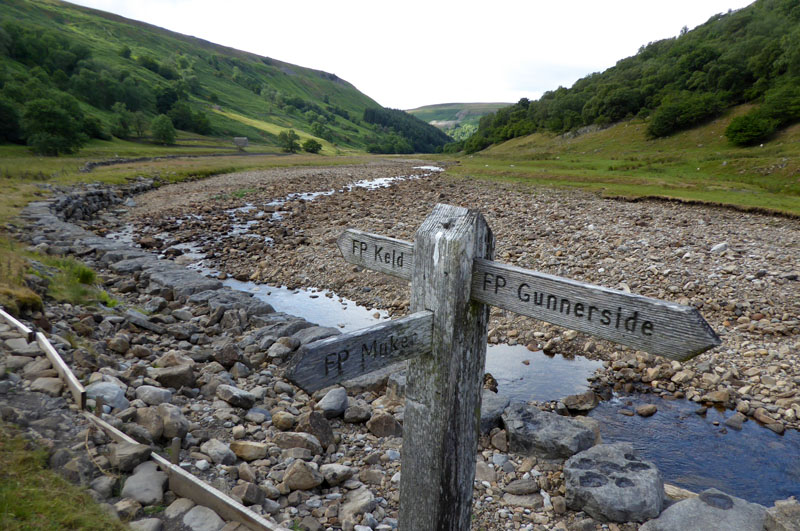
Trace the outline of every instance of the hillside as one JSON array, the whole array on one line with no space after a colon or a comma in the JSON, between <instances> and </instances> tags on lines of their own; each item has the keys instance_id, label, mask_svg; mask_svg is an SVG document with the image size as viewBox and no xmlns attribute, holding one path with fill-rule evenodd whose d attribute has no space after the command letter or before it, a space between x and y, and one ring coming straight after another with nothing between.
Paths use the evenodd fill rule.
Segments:
<instances>
[{"instance_id":1,"label":"hillside","mask_svg":"<svg viewBox=\"0 0 800 531\"><path fill-rule=\"evenodd\" d=\"M41 99L77 124L78 130L64 132L82 136L83 142L63 146L51 154L75 152L88 138L148 138L153 135L151 124L156 115L168 114L175 128L193 135L220 137L247 136L252 142L279 147L278 134L293 128L302 140L315 139L326 152L364 150L372 145L391 146L390 136L398 135L414 146L417 129L429 135L432 128L421 122L401 132L379 124L366 123L363 118L366 109L382 109L379 104L336 75L229 48L107 13L54 0L10 0L0 3L0 129L0 142L28 142L39 133L34 121L59 120L31 102Z\"/></svg>"},{"instance_id":2,"label":"hillside","mask_svg":"<svg viewBox=\"0 0 800 531\"><path fill-rule=\"evenodd\" d=\"M464 142L448 147L450 151L464 150L471 153L504 141L538 132L562 133L588 126L604 127L622 120L638 117L647 121L647 137L660 138L697 126L723 114L726 110L744 103L755 104L751 111L735 120L724 133L729 141L737 145L753 145L769 140L776 131L800 119L800 4L793 0L759 0L746 8L718 15L691 31L684 29L679 37L649 43L641 47L636 55L620 60L613 68L581 78L569 89L562 87L545 93L539 100L530 101L526 99L481 119L477 133Z\"/></svg>"},{"instance_id":3,"label":"hillside","mask_svg":"<svg viewBox=\"0 0 800 531\"><path fill-rule=\"evenodd\" d=\"M456 141L466 139L476 131L480 118L485 115L511 105L510 103L446 103L425 106L408 110L406 112L442 130Z\"/></svg>"}]
</instances>

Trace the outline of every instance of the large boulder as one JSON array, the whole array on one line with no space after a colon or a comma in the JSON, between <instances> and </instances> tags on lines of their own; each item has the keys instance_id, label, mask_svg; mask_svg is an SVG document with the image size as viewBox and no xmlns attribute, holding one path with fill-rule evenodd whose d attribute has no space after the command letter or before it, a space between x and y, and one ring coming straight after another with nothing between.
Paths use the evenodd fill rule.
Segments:
<instances>
[{"instance_id":1,"label":"large boulder","mask_svg":"<svg viewBox=\"0 0 800 531\"><path fill-rule=\"evenodd\" d=\"M517 454L547 458L567 458L577 453L591 448L595 440L595 435L591 429L577 420L550 412L545 412L533 406L518 402L514 402L503 412L502 419L506 428L510 451Z\"/></svg>"},{"instance_id":2,"label":"large boulder","mask_svg":"<svg viewBox=\"0 0 800 531\"><path fill-rule=\"evenodd\" d=\"M762 531L765 527L766 508L758 504L748 502L742 499L728 495L714 488L702 492L697 496L680 501L664 510L659 517L646 523L640 527L640 531L703 531L711 529L727 529L739 531Z\"/></svg>"},{"instance_id":3,"label":"large boulder","mask_svg":"<svg viewBox=\"0 0 800 531\"><path fill-rule=\"evenodd\" d=\"M575 455L565 462L564 471L567 505L574 510L582 510L594 518L602 521L625 522L634 521L641 522L658 516L664 505L665 496L663 482L660 472L653 463L641 459L629 443L616 443L599 445Z\"/></svg>"},{"instance_id":4,"label":"large boulder","mask_svg":"<svg viewBox=\"0 0 800 531\"><path fill-rule=\"evenodd\" d=\"M510 399L487 389L482 389L480 427L481 433L489 433L493 428L501 426L501 420L504 409L510 405Z\"/></svg>"}]
</instances>

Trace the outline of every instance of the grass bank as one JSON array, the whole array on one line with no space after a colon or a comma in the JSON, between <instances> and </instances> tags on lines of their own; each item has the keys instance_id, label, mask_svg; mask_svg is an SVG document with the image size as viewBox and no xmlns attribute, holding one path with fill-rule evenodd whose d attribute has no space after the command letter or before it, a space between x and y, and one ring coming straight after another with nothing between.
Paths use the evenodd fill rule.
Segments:
<instances>
[{"instance_id":1,"label":"grass bank","mask_svg":"<svg viewBox=\"0 0 800 531\"><path fill-rule=\"evenodd\" d=\"M650 197L715 204L800 216L800 123L785 129L764 145L742 148L731 146L722 134L732 118L747 111L746 105L702 126L664 139L648 140L645 135L646 122L640 121L623 122L606 129L568 138L552 135L536 134L511 140L474 155L459 157L460 165L451 168L448 173L461 177L530 184L534 186L571 187L596 191L606 196L632 198Z\"/></svg>"},{"instance_id":2,"label":"grass bank","mask_svg":"<svg viewBox=\"0 0 800 531\"><path fill-rule=\"evenodd\" d=\"M46 468L48 452L23 438L14 427L0 423L0 528L8 531L27 530L71 530L124 531L127 526L105 513L84 489L73 485L51 470Z\"/></svg>"}]
</instances>

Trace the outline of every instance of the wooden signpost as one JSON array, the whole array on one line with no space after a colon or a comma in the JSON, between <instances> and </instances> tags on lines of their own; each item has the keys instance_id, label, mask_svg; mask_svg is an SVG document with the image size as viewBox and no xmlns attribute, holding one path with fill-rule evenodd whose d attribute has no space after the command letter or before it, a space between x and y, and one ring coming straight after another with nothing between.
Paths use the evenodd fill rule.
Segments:
<instances>
[{"instance_id":1,"label":"wooden signpost","mask_svg":"<svg viewBox=\"0 0 800 531\"><path fill-rule=\"evenodd\" d=\"M398 360L409 359L404 420L399 527L403 530L469 530L489 311L490 305L681 361L718 345L721 341L695 308L632 294L493 262L494 238L482 215L474 210L439 204L419 228L412 243L348 228L336 242L347 262L411 281L411 315L361 330L311 343L297 353L287 376L309 393L383 367Z\"/></svg>"}]
</instances>

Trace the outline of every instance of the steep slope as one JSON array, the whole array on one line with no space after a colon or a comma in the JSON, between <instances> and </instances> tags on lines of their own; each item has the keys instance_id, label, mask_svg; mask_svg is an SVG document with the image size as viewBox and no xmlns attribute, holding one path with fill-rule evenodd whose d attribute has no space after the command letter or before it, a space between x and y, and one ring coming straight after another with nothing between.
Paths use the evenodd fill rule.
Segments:
<instances>
[{"instance_id":1,"label":"steep slope","mask_svg":"<svg viewBox=\"0 0 800 531\"><path fill-rule=\"evenodd\" d=\"M594 73L578 81L569 89L561 87L546 93L537 101L521 100L516 104L482 118L477 133L460 146L473 153L495 143L537 132L561 133L592 125L601 127L635 117L647 119L647 135L652 138L664 137L695 126L720 115L728 108L744 103L757 103L752 115L733 122L726 136L737 145L757 143L769 138L775 130L800 119L800 4L793 0L759 0L746 8L714 16L707 22L691 31L685 30L679 37L653 42L641 47L635 56L620 60L615 66L601 73Z\"/></svg>"},{"instance_id":2,"label":"steep slope","mask_svg":"<svg viewBox=\"0 0 800 531\"><path fill-rule=\"evenodd\" d=\"M424 106L414 109L407 110L408 113L442 130L456 141L466 139L476 131L480 118L485 115L511 105L510 103L447 103Z\"/></svg>"},{"instance_id":3,"label":"steep slope","mask_svg":"<svg viewBox=\"0 0 800 531\"><path fill-rule=\"evenodd\" d=\"M26 134L23 117L28 103L37 97L53 100L76 116L84 115L83 134L106 139L111 132L117 136L142 136L148 128L118 127L125 116L117 103L125 103L125 111L142 114L146 124L157 114L168 114L178 129L211 136L247 136L262 143L277 145L277 133L293 127L302 138L314 137L330 150L340 148L361 150L388 137L388 130L362 121L364 111L382 106L334 74L295 65L230 48L104 12L53 0L6 0L0 4L0 118L15 114L19 125L16 132L0 129L0 141L22 141ZM66 94L78 100L76 110Z\"/></svg>"}]
</instances>

